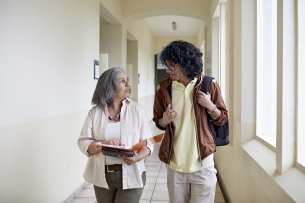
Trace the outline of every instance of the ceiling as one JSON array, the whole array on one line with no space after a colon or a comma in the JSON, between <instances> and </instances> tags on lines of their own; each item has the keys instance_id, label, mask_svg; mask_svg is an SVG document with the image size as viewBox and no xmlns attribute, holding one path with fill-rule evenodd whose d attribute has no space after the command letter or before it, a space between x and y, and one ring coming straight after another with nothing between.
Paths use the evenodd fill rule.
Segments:
<instances>
[{"instance_id":1,"label":"ceiling","mask_svg":"<svg viewBox=\"0 0 305 203\"><path fill-rule=\"evenodd\" d=\"M198 35L198 31L200 24L203 21L196 19L187 17L179 16L166 15L162 16L158 16L146 18L145 20L153 35L156 36L196 36ZM173 30L172 26L172 22L176 22L176 25L177 29Z\"/></svg>"},{"instance_id":2,"label":"ceiling","mask_svg":"<svg viewBox=\"0 0 305 203\"><path fill-rule=\"evenodd\" d=\"M149 28L154 36L197 36L200 24L203 21L193 18L181 16L165 15L163 16L158 16L146 18L144 19L146 22ZM101 16L100 19L100 23L103 24L119 24L119 22L115 22L112 20L108 18L106 19ZM176 30L174 30L172 26L172 22L176 22ZM135 37L130 36L127 38L130 40L137 40L133 38Z\"/></svg>"}]
</instances>

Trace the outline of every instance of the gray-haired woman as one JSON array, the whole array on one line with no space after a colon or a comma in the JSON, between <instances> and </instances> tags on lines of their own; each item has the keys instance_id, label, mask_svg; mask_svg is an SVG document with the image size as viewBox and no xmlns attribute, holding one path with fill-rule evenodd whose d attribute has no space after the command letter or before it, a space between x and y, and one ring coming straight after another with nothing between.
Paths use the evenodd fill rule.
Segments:
<instances>
[{"instance_id":1,"label":"gray-haired woman","mask_svg":"<svg viewBox=\"0 0 305 203\"><path fill-rule=\"evenodd\" d=\"M146 177L145 173L144 158L151 154L153 147L152 145L134 152L134 157L127 157L123 156L119 157L105 156L101 151L100 144L121 145L132 146L142 140L152 137L150 126L144 110L141 105L129 99L131 88L129 83L129 79L123 68L115 67L104 72L99 78L92 100L93 107L89 112L84 124L78 141L78 145L81 151L89 158L84 174L84 179L93 184L96 197L98 203L109 203L118 202L122 203L139 202L145 183Z\"/></svg>"}]
</instances>

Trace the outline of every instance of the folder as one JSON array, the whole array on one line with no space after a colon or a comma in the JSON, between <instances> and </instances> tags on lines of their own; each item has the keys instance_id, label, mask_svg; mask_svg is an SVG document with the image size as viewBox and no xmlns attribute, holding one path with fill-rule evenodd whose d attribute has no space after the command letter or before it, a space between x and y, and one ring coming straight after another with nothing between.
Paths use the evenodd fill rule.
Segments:
<instances>
[{"instance_id":1,"label":"folder","mask_svg":"<svg viewBox=\"0 0 305 203\"><path fill-rule=\"evenodd\" d=\"M143 140L131 147L123 146L110 145L104 144L99 145L102 146L102 151L104 155L118 157L119 155L131 157L134 155L134 151L140 150L141 149L149 145L154 144L160 142L163 138L164 134L160 134L144 140Z\"/></svg>"}]
</instances>

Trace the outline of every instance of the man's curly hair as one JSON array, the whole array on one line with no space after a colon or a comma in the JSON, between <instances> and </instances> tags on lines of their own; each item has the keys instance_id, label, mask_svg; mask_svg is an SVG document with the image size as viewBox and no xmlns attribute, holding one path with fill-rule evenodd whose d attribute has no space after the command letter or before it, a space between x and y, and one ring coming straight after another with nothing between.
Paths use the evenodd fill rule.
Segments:
<instances>
[{"instance_id":1,"label":"man's curly hair","mask_svg":"<svg viewBox=\"0 0 305 203\"><path fill-rule=\"evenodd\" d=\"M164 48L160 55L160 59L163 64L165 63L165 60L169 61L176 64L180 64L182 68L182 73L187 76L192 80L196 77L197 77L202 73L203 69L202 56L202 52L192 44L188 42L180 40L178 40L170 43Z\"/></svg>"}]
</instances>

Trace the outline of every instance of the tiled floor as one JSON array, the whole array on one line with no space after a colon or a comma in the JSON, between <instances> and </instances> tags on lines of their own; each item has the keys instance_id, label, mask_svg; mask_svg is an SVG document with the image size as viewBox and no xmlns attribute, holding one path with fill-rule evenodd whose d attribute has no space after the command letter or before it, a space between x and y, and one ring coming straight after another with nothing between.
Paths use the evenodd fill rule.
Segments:
<instances>
[{"instance_id":1,"label":"tiled floor","mask_svg":"<svg viewBox=\"0 0 305 203\"><path fill-rule=\"evenodd\" d=\"M145 162L146 172L147 177L146 178L146 183L141 199L140 203L169 203L167 188L166 183L167 182L166 177L166 173L167 173L165 165L159 160L158 156L158 152L160 144L159 143L155 145L153 154L147 158ZM83 190L79 192L79 194L69 203L96 203L94 191L92 184L88 184ZM215 197L215 203L226 203L221 192L219 185L217 183L217 187ZM152 125L153 134L158 134L158 132Z\"/></svg>"}]
</instances>

